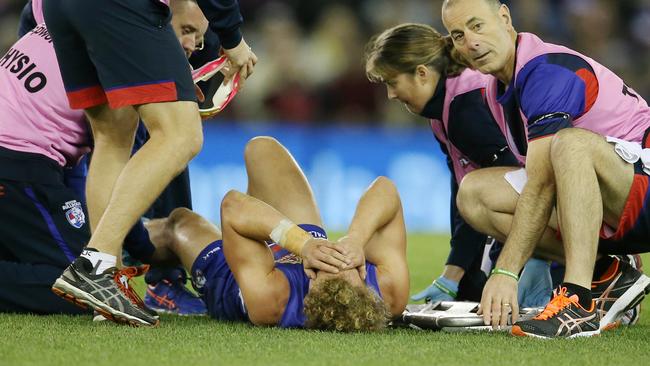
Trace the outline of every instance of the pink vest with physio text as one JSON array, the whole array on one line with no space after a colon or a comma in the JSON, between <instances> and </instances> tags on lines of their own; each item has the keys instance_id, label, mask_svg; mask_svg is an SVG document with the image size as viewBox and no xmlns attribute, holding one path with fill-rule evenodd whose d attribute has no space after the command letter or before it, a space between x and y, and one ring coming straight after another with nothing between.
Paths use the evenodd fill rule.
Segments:
<instances>
[{"instance_id":1,"label":"pink vest with physio text","mask_svg":"<svg viewBox=\"0 0 650 366\"><path fill-rule=\"evenodd\" d=\"M641 142L645 131L650 125L650 108L642 97L635 98L623 93L625 85L622 79L605 67L592 59L566 47L543 42L540 38L530 33L519 33L515 70L515 86L517 76L523 67L534 58L544 54L563 53L578 56L587 62L593 69L599 86L596 100L588 111L572 122L573 126L587 129L604 136L610 136L633 142ZM491 110L501 105L496 101L498 81L494 78L487 91ZM520 155L508 128L506 130L506 138L512 151L518 156ZM505 124L503 114L495 114L500 126ZM520 109L520 114L523 121L527 126L529 121ZM631 88L627 89L632 92Z\"/></svg>"},{"instance_id":2,"label":"pink vest with physio text","mask_svg":"<svg viewBox=\"0 0 650 366\"><path fill-rule=\"evenodd\" d=\"M81 156L90 151L90 139L86 120L82 111L70 110L51 39L43 21L42 8L42 0L34 0L32 6L35 18L39 25L14 44L6 54L0 58L0 146L15 151L41 154L56 161L60 166L74 166Z\"/></svg>"},{"instance_id":3,"label":"pink vest with physio text","mask_svg":"<svg viewBox=\"0 0 650 366\"><path fill-rule=\"evenodd\" d=\"M434 134L446 147L453 165L456 180L459 184L463 177L470 172L480 167L476 163L472 161L448 139L449 107L456 96L478 89L484 89L490 85L495 78L490 75L485 75L479 72L469 69L465 69L459 76L446 78L445 95L443 110L442 121L434 119L430 119L430 124ZM496 105L489 105L490 111L494 117L501 132L505 134L507 128L504 117L497 118L496 115L503 115L502 107L497 102ZM514 154L523 165L524 160L519 155Z\"/></svg>"}]
</instances>

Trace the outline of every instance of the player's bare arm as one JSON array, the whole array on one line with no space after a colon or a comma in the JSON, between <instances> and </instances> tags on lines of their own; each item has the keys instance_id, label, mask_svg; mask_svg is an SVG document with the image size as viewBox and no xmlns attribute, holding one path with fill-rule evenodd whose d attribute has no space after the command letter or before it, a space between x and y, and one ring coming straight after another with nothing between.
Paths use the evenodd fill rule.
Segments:
<instances>
[{"instance_id":1,"label":"player's bare arm","mask_svg":"<svg viewBox=\"0 0 650 366\"><path fill-rule=\"evenodd\" d=\"M384 177L378 177L360 199L346 237L338 241L353 252L353 247L362 248L365 259L377 266L379 282L383 297L386 304L393 316L400 315L407 303L409 291L409 276L406 261L406 235L400 198L395 185L388 179Z\"/></svg>"},{"instance_id":2,"label":"player's bare arm","mask_svg":"<svg viewBox=\"0 0 650 366\"><path fill-rule=\"evenodd\" d=\"M273 257L265 242L271 240L271 233L283 222L289 221L286 217L269 205L251 196L232 190L224 197L221 208L224 254L242 291L251 321L258 325L274 325L279 322L285 307L289 292L287 278L275 268ZM343 249L326 240L313 238L303 230L304 236L299 233L289 233L289 236L306 238L299 252L293 253L303 257L303 262L309 262L309 268L334 272L347 266ZM285 247L290 251L294 251L296 247L288 244L292 239L285 239Z\"/></svg>"}]
</instances>

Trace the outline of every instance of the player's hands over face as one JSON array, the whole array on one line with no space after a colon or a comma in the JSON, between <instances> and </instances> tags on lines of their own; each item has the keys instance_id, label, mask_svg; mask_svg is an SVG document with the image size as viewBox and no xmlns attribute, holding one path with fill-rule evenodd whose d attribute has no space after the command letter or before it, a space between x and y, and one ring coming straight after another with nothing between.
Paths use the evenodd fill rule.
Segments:
<instances>
[{"instance_id":1,"label":"player's hands over face","mask_svg":"<svg viewBox=\"0 0 650 366\"><path fill-rule=\"evenodd\" d=\"M484 325L492 325L493 329L501 328L507 325L508 314L512 311L512 323L516 322L519 314L517 298L517 280L503 275L492 275L488 280L483 290L480 307L478 314L483 315Z\"/></svg>"},{"instance_id":2,"label":"player's hands over face","mask_svg":"<svg viewBox=\"0 0 650 366\"><path fill-rule=\"evenodd\" d=\"M365 280L366 276L366 265L365 254L363 248L364 243L360 243L353 238L349 236L344 236L337 241L338 245L346 250L347 254L347 258L350 262L350 267L357 269L362 280Z\"/></svg>"},{"instance_id":3,"label":"player's hands over face","mask_svg":"<svg viewBox=\"0 0 650 366\"><path fill-rule=\"evenodd\" d=\"M241 78L240 81L240 90L243 86L244 80L248 78L253 72L254 67L258 60L255 54L247 44L243 38L241 41L235 48L224 50L226 55L234 72L239 72ZM229 82L229 75L226 75L225 83Z\"/></svg>"},{"instance_id":4,"label":"player's hands over face","mask_svg":"<svg viewBox=\"0 0 650 366\"><path fill-rule=\"evenodd\" d=\"M348 253L346 249L326 239L313 238L308 241L303 248L301 255L305 272L310 279L316 279L316 271L323 271L331 273L338 273L339 271L348 267L350 262L346 257Z\"/></svg>"}]
</instances>

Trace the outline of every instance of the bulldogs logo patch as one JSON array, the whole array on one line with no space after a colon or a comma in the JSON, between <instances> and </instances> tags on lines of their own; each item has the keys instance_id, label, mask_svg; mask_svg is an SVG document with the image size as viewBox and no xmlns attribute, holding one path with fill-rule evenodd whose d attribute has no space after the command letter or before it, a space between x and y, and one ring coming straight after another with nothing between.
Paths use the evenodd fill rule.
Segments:
<instances>
[{"instance_id":1,"label":"bulldogs logo patch","mask_svg":"<svg viewBox=\"0 0 650 366\"><path fill-rule=\"evenodd\" d=\"M68 222L74 227L78 229L82 227L85 223L85 215L81 206L81 203L75 200L71 201L67 201L62 207L63 210L65 210L65 216Z\"/></svg>"},{"instance_id":2,"label":"bulldogs logo patch","mask_svg":"<svg viewBox=\"0 0 650 366\"><path fill-rule=\"evenodd\" d=\"M197 290L201 290L204 286L206 282L206 279L203 273L200 269L196 269L193 273L191 279L194 286Z\"/></svg>"}]
</instances>

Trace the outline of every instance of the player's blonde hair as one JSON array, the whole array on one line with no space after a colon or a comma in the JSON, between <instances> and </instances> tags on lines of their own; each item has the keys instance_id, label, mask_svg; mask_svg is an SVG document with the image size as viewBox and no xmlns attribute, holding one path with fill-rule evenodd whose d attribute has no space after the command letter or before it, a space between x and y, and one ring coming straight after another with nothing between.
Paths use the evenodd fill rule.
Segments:
<instances>
[{"instance_id":1,"label":"player's blonde hair","mask_svg":"<svg viewBox=\"0 0 650 366\"><path fill-rule=\"evenodd\" d=\"M331 330L344 332L375 331L383 329L386 325L390 315L381 298L365 286L354 286L347 280L343 278L332 278L315 285L310 290L304 301L304 312L307 318L306 328L314 329Z\"/></svg>"},{"instance_id":2,"label":"player's blonde hair","mask_svg":"<svg viewBox=\"0 0 650 366\"><path fill-rule=\"evenodd\" d=\"M424 24L405 23L386 30L372 38L366 45L365 56L366 75L371 82L383 82L402 73L413 73L418 65L424 65L430 67L442 75L454 76L459 74L468 66L454 50L450 37L442 35L432 27Z\"/></svg>"}]
</instances>

